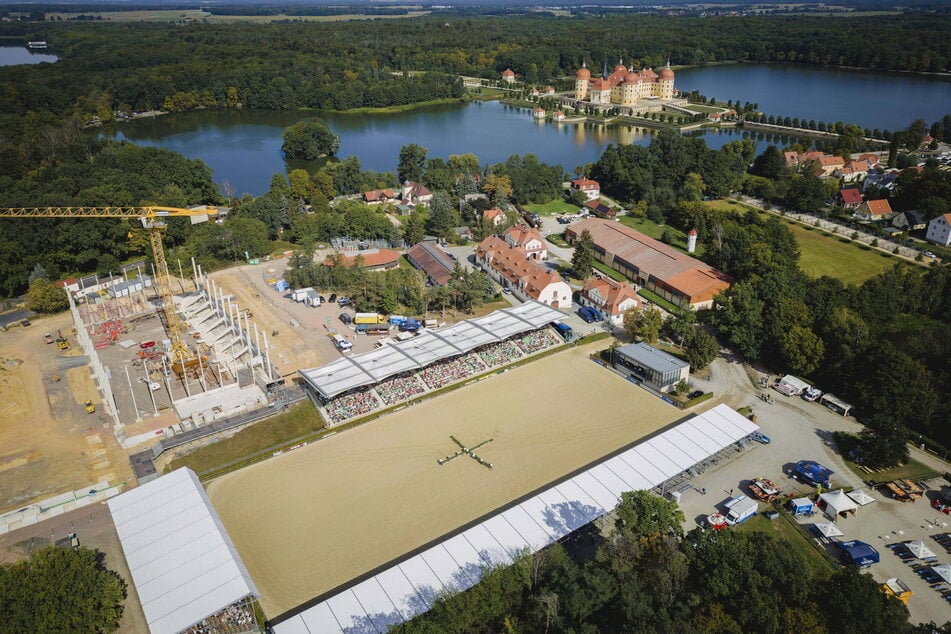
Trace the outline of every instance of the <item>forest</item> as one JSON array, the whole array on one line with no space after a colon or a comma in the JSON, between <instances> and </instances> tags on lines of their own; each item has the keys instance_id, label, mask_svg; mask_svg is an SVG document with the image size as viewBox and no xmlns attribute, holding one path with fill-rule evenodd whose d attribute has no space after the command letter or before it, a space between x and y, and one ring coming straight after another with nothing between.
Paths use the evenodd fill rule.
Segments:
<instances>
[{"instance_id":1,"label":"forest","mask_svg":"<svg viewBox=\"0 0 951 634\"><path fill-rule=\"evenodd\" d=\"M701 527L683 535L684 514L674 503L646 491L624 492L613 523L599 532L590 526L542 551L520 557L513 565L485 572L480 583L465 592L437 600L432 609L391 630L396 634L458 632L574 632L578 633L617 632L661 634L694 632L727 634L797 632L848 634L884 632L895 634L932 633L938 631L934 625L911 626L906 606L884 595L873 578L854 567L838 569L808 561L800 549L792 548L772 530L730 530L717 533Z\"/></svg>"}]
</instances>

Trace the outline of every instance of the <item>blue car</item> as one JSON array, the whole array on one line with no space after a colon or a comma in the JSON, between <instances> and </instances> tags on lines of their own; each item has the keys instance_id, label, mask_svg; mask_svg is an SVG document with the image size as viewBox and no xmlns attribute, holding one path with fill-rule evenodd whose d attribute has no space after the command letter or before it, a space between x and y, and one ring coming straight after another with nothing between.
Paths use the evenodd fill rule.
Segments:
<instances>
[{"instance_id":1,"label":"blue car","mask_svg":"<svg viewBox=\"0 0 951 634\"><path fill-rule=\"evenodd\" d=\"M769 444L771 441L770 437L766 436L766 435L759 431L754 431L751 435L752 439L763 444Z\"/></svg>"}]
</instances>

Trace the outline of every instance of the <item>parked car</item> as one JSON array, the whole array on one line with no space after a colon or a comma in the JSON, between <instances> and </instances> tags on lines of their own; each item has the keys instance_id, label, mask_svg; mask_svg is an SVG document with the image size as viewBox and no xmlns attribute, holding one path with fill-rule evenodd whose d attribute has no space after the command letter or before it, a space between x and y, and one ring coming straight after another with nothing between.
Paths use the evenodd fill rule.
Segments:
<instances>
[{"instance_id":1,"label":"parked car","mask_svg":"<svg viewBox=\"0 0 951 634\"><path fill-rule=\"evenodd\" d=\"M347 306L353 304L352 300L348 297L341 297L337 299L337 304L340 306Z\"/></svg>"},{"instance_id":2,"label":"parked car","mask_svg":"<svg viewBox=\"0 0 951 634\"><path fill-rule=\"evenodd\" d=\"M768 444L771 442L771 438L759 431L754 431L751 435L752 439L763 444Z\"/></svg>"},{"instance_id":3,"label":"parked car","mask_svg":"<svg viewBox=\"0 0 951 634\"><path fill-rule=\"evenodd\" d=\"M328 299L329 302L336 302L337 298L337 296L335 293L331 293Z\"/></svg>"},{"instance_id":4,"label":"parked car","mask_svg":"<svg viewBox=\"0 0 951 634\"><path fill-rule=\"evenodd\" d=\"M699 397L703 395L705 393L701 390L696 390L687 395L688 400L691 400Z\"/></svg>"},{"instance_id":5,"label":"parked car","mask_svg":"<svg viewBox=\"0 0 951 634\"><path fill-rule=\"evenodd\" d=\"M931 258L935 258L937 257L933 252L929 251L924 251L923 254L926 257Z\"/></svg>"},{"instance_id":6,"label":"parked car","mask_svg":"<svg viewBox=\"0 0 951 634\"><path fill-rule=\"evenodd\" d=\"M805 390L802 395L803 399L809 402L814 402L818 400L822 395L822 391L814 387L810 387Z\"/></svg>"}]
</instances>

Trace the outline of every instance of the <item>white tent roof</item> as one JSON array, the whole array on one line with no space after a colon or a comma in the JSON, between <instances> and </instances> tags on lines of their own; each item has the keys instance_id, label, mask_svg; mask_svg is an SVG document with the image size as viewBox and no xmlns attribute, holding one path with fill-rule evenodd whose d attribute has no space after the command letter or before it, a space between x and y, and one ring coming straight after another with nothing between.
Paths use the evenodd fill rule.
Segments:
<instances>
[{"instance_id":1,"label":"white tent roof","mask_svg":"<svg viewBox=\"0 0 951 634\"><path fill-rule=\"evenodd\" d=\"M781 379L781 383L788 385L792 387L801 392L812 386L807 383L801 379L792 375L786 375Z\"/></svg>"},{"instance_id":2,"label":"white tent roof","mask_svg":"<svg viewBox=\"0 0 951 634\"><path fill-rule=\"evenodd\" d=\"M249 595L260 596L258 591L212 506L195 473L189 469L183 468L108 500L108 504L150 631L154 634L175 634Z\"/></svg>"},{"instance_id":3,"label":"white tent roof","mask_svg":"<svg viewBox=\"0 0 951 634\"><path fill-rule=\"evenodd\" d=\"M857 489L847 493L848 497L854 501L858 504L862 506L875 502L875 499L870 495L865 492L861 489Z\"/></svg>"},{"instance_id":4,"label":"white tent roof","mask_svg":"<svg viewBox=\"0 0 951 634\"><path fill-rule=\"evenodd\" d=\"M826 505L827 510L832 517L840 513L855 509L859 506L843 492L842 488L838 490L832 491L820 494L820 498Z\"/></svg>"},{"instance_id":5,"label":"white tent roof","mask_svg":"<svg viewBox=\"0 0 951 634\"><path fill-rule=\"evenodd\" d=\"M825 537L843 536L844 534L836 525L834 522L816 522L815 526L819 533Z\"/></svg>"},{"instance_id":6,"label":"white tent roof","mask_svg":"<svg viewBox=\"0 0 951 634\"><path fill-rule=\"evenodd\" d=\"M951 564L939 564L941 565L931 566L932 570L948 583L951 583Z\"/></svg>"},{"instance_id":7,"label":"white tent roof","mask_svg":"<svg viewBox=\"0 0 951 634\"><path fill-rule=\"evenodd\" d=\"M935 553L926 546L924 544L921 540L914 540L906 543L908 549L917 559L927 559L935 557Z\"/></svg>"},{"instance_id":8,"label":"white tent roof","mask_svg":"<svg viewBox=\"0 0 951 634\"><path fill-rule=\"evenodd\" d=\"M404 558L351 587L339 588L318 599L311 607L276 617L271 623L276 634L329 634L354 631L385 631L388 625L400 623L428 610L440 594L460 592L478 583L488 566L511 563L520 552L538 550L612 510L624 491L655 488L672 476L744 438L759 428L726 405L721 405L670 428L526 499L463 531L452 534L419 553Z\"/></svg>"},{"instance_id":9,"label":"white tent roof","mask_svg":"<svg viewBox=\"0 0 951 634\"><path fill-rule=\"evenodd\" d=\"M516 307L498 310L482 317L466 320L445 328L424 331L417 337L394 343L366 353L346 356L322 367L300 371L302 378L326 399L356 388L371 385L404 371L422 368L442 359L450 358L490 343L501 341L518 334L540 328L563 317L562 313L538 302L527 302Z\"/></svg>"}]
</instances>

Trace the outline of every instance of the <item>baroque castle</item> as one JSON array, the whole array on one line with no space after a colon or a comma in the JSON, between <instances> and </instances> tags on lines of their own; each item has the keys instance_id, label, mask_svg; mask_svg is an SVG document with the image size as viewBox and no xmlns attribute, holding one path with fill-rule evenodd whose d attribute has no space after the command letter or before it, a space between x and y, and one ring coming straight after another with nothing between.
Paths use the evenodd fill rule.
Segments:
<instances>
[{"instance_id":1,"label":"baroque castle","mask_svg":"<svg viewBox=\"0 0 951 634\"><path fill-rule=\"evenodd\" d=\"M585 64L576 73L574 96L576 100L593 104L612 104L630 107L636 107L640 99L655 99L670 100L674 98L674 73L670 68L669 60L659 75L649 68L635 71L633 67L627 68L620 60L611 74L603 73L602 77L592 80L591 75Z\"/></svg>"}]
</instances>

